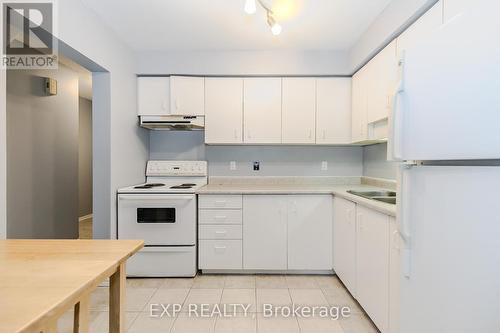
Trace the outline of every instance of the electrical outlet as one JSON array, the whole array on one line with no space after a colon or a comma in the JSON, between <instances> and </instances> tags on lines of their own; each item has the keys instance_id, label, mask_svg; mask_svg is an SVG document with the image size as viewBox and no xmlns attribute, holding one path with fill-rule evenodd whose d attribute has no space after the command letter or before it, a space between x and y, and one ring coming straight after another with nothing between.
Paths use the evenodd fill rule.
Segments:
<instances>
[{"instance_id":1,"label":"electrical outlet","mask_svg":"<svg viewBox=\"0 0 500 333\"><path fill-rule=\"evenodd\" d=\"M256 161L254 161L253 164L253 170L255 171L259 171L260 169L260 162Z\"/></svg>"},{"instance_id":2,"label":"electrical outlet","mask_svg":"<svg viewBox=\"0 0 500 333\"><path fill-rule=\"evenodd\" d=\"M327 171L328 169L328 162L326 161L322 161L321 166L321 170L323 171Z\"/></svg>"},{"instance_id":3,"label":"electrical outlet","mask_svg":"<svg viewBox=\"0 0 500 333\"><path fill-rule=\"evenodd\" d=\"M230 170L232 171L236 170L236 162L234 161L230 161Z\"/></svg>"}]
</instances>

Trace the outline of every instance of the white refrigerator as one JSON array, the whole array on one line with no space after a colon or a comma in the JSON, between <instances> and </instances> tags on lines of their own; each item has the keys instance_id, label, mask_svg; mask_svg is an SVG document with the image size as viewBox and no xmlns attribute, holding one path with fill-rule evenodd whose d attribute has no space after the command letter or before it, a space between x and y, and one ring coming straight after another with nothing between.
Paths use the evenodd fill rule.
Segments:
<instances>
[{"instance_id":1,"label":"white refrigerator","mask_svg":"<svg viewBox=\"0 0 500 333\"><path fill-rule=\"evenodd\" d=\"M391 126L388 149L388 159L399 162L398 187L398 229L400 236L400 264L398 332L405 333L495 333L500 332L500 36L500 5L496 0L474 0L468 8L446 22L427 39L407 50L400 61L400 79L390 119Z\"/></svg>"}]
</instances>

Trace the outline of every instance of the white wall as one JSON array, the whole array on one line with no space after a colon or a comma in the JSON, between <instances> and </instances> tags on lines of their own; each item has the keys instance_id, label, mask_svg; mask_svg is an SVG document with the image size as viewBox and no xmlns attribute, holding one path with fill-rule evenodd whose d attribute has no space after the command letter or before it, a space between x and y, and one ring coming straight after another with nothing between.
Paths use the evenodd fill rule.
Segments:
<instances>
[{"instance_id":1,"label":"white wall","mask_svg":"<svg viewBox=\"0 0 500 333\"><path fill-rule=\"evenodd\" d=\"M78 147L79 119L78 74L60 63L58 70L8 70L7 76L7 238L78 238ZM44 77L49 77L58 81L57 94L53 96L45 96Z\"/></svg>"},{"instance_id":2,"label":"white wall","mask_svg":"<svg viewBox=\"0 0 500 333\"><path fill-rule=\"evenodd\" d=\"M84 62L90 60L105 68L109 72L93 74L95 101L93 106L94 152L94 237L100 238L114 237L116 222L115 190L122 185L143 181L145 164L148 157L148 132L137 127L136 100L135 59L133 54L101 20L78 0L58 1L58 38L80 53L80 59ZM0 76L1 87L0 122L0 238L5 227L5 160L5 78Z\"/></svg>"},{"instance_id":3,"label":"white wall","mask_svg":"<svg viewBox=\"0 0 500 333\"><path fill-rule=\"evenodd\" d=\"M169 52L149 52L136 54L137 60L136 73L141 74L188 74L211 75L343 75L350 74L348 52L330 51L291 51L233 51L219 52L215 51Z\"/></svg>"},{"instance_id":4,"label":"white wall","mask_svg":"<svg viewBox=\"0 0 500 333\"><path fill-rule=\"evenodd\" d=\"M363 172L363 148L359 147L298 146L204 146L204 132L181 132L157 131L151 133L150 154L150 159L199 160L207 160L209 164L209 176L361 176ZM253 170L253 161L261 161L261 169L257 172ZM328 171L321 171L321 161L328 161ZM238 170L229 170L230 161L236 161Z\"/></svg>"},{"instance_id":5,"label":"white wall","mask_svg":"<svg viewBox=\"0 0 500 333\"><path fill-rule=\"evenodd\" d=\"M393 0L384 10L370 26L357 42L351 49L349 53L350 68L351 72L355 71L365 64L367 60L373 57L380 49L386 45L401 33L407 26L413 22L439 0Z\"/></svg>"},{"instance_id":6,"label":"white wall","mask_svg":"<svg viewBox=\"0 0 500 333\"><path fill-rule=\"evenodd\" d=\"M78 0L59 1L59 38L67 44L85 56L106 69L109 73L93 74L94 92L100 91L94 97L93 109L94 147L94 191L98 191L94 196L94 237L100 238L114 237L116 232L116 189L127 184L143 181L145 164L148 157L148 131L137 127L135 61L133 54L119 39L99 18L96 14L88 9ZM110 99L106 100L105 92L110 93Z\"/></svg>"},{"instance_id":7,"label":"white wall","mask_svg":"<svg viewBox=\"0 0 500 333\"><path fill-rule=\"evenodd\" d=\"M396 180L397 170L397 163L387 161L387 144L385 143L363 147L363 175L368 177L383 178L387 179Z\"/></svg>"}]
</instances>

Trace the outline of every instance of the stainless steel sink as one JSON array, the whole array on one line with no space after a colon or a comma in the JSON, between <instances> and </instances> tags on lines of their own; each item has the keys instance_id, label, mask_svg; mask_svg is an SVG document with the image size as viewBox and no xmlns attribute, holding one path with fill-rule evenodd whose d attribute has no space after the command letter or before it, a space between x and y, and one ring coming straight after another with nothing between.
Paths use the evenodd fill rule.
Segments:
<instances>
[{"instance_id":1,"label":"stainless steel sink","mask_svg":"<svg viewBox=\"0 0 500 333\"><path fill-rule=\"evenodd\" d=\"M382 202L390 204L396 204L396 192L392 191L362 191L348 190L347 192L355 195L360 196L365 198Z\"/></svg>"},{"instance_id":2,"label":"stainless steel sink","mask_svg":"<svg viewBox=\"0 0 500 333\"><path fill-rule=\"evenodd\" d=\"M374 200L391 204L396 204L396 197L373 197L375 198L371 198Z\"/></svg>"},{"instance_id":3,"label":"stainless steel sink","mask_svg":"<svg viewBox=\"0 0 500 333\"><path fill-rule=\"evenodd\" d=\"M350 190L346 192L367 198L380 197L396 197L396 192L392 191L358 191Z\"/></svg>"}]
</instances>

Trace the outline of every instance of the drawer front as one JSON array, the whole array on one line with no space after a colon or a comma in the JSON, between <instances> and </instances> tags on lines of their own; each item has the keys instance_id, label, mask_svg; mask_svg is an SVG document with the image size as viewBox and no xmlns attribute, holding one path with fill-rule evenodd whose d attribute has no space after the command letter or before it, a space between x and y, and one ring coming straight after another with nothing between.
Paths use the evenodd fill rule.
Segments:
<instances>
[{"instance_id":1,"label":"drawer front","mask_svg":"<svg viewBox=\"0 0 500 333\"><path fill-rule=\"evenodd\" d=\"M201 209L203 210L199 210L199 224L242 224L242 210L207 210Z\"/></svg>"},{"instance_id":2,"label":"drawer front","mask_svg":"<svg viewBox=\"0 0 500 333\"><path fill-rule=\"evenodd\" d=\"M242 195L199 195L199 208L214 209L242 209Z\"/></svg>"},{"instance_id":3,"label":"drawer front","mask_svg":"<svg viewBox=\"0 0 500 333\"><path fill-rule=\"evenodd\" d=\"M242 239L242 225L199 225L199 239L209 240L230 239L237 240Z\"/></svg>"},{"instance_id":4,"label":"drawer front","mask_svg":"<svg viewBox=\"0 0 500 333\"><path fill-rule=\"evenodd\" d=\"M199 240L199 269L242 269L242 240Z\"/></svg>"}]
</instances>

